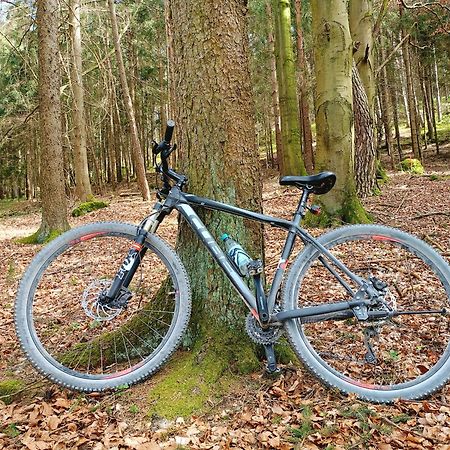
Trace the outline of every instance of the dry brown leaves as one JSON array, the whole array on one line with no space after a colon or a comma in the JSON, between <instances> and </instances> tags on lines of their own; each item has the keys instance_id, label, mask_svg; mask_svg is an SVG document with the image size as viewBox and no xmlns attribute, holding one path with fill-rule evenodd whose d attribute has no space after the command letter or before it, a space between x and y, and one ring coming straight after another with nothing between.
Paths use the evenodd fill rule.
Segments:
<instances>
[{"instance_id":1,"label":"dry brown leaves","mask_svg":"<svg viewBox=\"0 0 450 450\"><path fill-rule=\"evenodd\" d=\"M13 328L13 303L20 276L39 247L18 245L8 238L29 233L30 222L21 217L2 220L2 235L0 245L0 344L3 353L0 362L0 380L18 376L27 384L22 397L8 406L0 400L0 449L60 450L67 449L122 449L153 450L162 448L223 449L231 448L252 449L356 449L363 448L384 450L407 448L450 450L450 390L449 385L429 400L421 402L399 402L391 406L371 405L342 395L324 387L303 369L286 368L284 375L274 382L263 379L256 373L249 384L259 386L256 390L243 386L209 414L172 421L158 421L145 415L145 403L146 384L131 389L124 394L97 396L80 395L57 389L41 379L25 361L18 347ZM423 238L449 258L450 242L449 224L450 200L450 178L442 172L449 169L448 154L435 161L438 172L433 176L414 177L407 174L394 174L380 196L368 199L366 205L378 222L408 230ZM120 220L138 223L150 208L136 196L115 197L109 207L72 221L71 225L100 220ZM297 200L296 191L282 189L274 176L265 183L264 201L266 213L289 218ZM267 264L269 271L276 267L284 232L267 228ZM171 217L161 230L162 237L174 243L176 218ZM29 215L33 224L39 224L35 215Z\"/></svg>"}]
</instances>

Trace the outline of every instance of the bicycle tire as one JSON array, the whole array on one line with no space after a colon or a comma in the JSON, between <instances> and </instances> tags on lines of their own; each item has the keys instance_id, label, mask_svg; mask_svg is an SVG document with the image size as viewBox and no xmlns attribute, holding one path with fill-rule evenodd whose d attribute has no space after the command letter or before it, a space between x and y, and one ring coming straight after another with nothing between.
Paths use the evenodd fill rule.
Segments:
<instances>
[{"instance_id":1,"label":"bicycle tire","mask_svg":"<svg viewBox=\"0 0 450 450\"><path fill-rule=\"evenodd\" d=\"M399 315L390 320L369 323L352 318L339 319L339 314L329 316L316 322L305 319L288 319L284 325L293 350L308 369L325 384L372 402L389 403L397 399L418 399L426 397L438 390L450 379L450 320L449 316L450 280L450 268L445 259L426 243L407 233L381 225L353 225L336 229L321 236L318 241L342 261L350 269L364 278L371 274L388 283L388 292L385 299L393 310L441 310L446 308L447 314ZM310 244L297 257L288 274L283 288L282 301L284 311L304 306L311 306L326 302L329 294L329 301L349 300L350 296L318 259L320 252ZM371 347L372 355L364 341L365 337ZM346 282L351 281L341 273ZM374 330L375 334L367 338Z\"/></svg>"},{"instance_id":2,"label":"bicycle tire","mask_svg":"<svg viewBox=\"0 0 450 450\"><path fill-rule=\"evenodd\" d=\"M15 304L15 327L22 348L34 367L51 380L65 387L79 391L89 392L129 386L145 379L157 371L168 359L178 346L187 327L191 310L191 291L186 271L177 254L165 241L153 234L148 234L144 245L147 250L129 288L133 295L124 305L113 307L102 307L97 301L99 292L108 288L117 271L124 260L137 232L137 226L116 222L93 223L70 230L52 241L35 256L21 280Z\"/></svg>"}]
</instances>

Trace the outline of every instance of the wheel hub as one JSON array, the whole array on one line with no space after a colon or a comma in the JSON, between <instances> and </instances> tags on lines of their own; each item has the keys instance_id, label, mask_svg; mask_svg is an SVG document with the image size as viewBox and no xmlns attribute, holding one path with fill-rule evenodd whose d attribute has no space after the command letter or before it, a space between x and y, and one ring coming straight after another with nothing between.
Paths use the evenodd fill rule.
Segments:
<instances>
[{"instance_id":1,"label":"wheel hub","mask_svg":"<svg viewBox=\"0 0 450 450\"><path fill-rule=\"evenodd\" d=\"M119 315L126 307L128 298L125 302L118 301L108 304L103 301L104 296L112 284L111 280L95 280L84 290L82 298L81 305L87 316L97 321L108 321L113 319Z\"/></svg>"}]
</instances>

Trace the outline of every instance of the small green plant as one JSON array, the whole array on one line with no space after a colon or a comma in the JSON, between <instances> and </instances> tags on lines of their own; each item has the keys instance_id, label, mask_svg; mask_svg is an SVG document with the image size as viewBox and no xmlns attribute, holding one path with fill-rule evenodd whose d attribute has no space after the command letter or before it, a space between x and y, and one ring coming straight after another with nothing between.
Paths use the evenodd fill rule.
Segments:
<instances>
[{"instance_id":1,"label":"small green plant","mask_svg":"<svg viewBox=\"0 0 450 450\"><path fill-rule=\"evenodd\" d=\"M21 434L21 432L17 427L15 423L10 423L4 428L3 428L2 432L11 438L15 438Z\"/></svg>"},{"instance_id":2,"label":"small green plant","mask_svg":"<svg viewBox=\"0 0 450 450\"><path fill-rule=\"evenodd\" d=\"M129 411L133 414L135 414L139 413L139 407L137 405L133 404L129 407Z\"/></svg>"},{"instance_id":3,"label":"small green plant","mask_svg":"<svg viewBox=\"0 0 450 450\"><path fill-rule=\"evenodd\" d=\"M413 418L407 414L403 413L392 417L391 421L395 423L405 423L409 420Z\"/></svg>"},{"instance_id":4,"label":"small green plant","mask_svg":"<svg viewBox=\"0 0 450 450\"><path fill-rule=\"evenodd\" d=\"M421 162L417 159L411 158L407 158L400 162L400 167L402 171L407 172L414 174L422 175L424 173L424 169Z\"/></svg>"},{"instance_id":5,"label":"small green plant","mask_svg":"<svg viewBox=\"0 0 450 450\"><path fill-rule=\"evenodd\" d=\"M73 217L77 217L82 216L88 213L108 206L108 203L101 201L94 200L82 203L71 211L73 212L71 213Z\"/></svg>"},{"instance_id":6,"label":"small green plant","mask_svg":"<svg viewBox=\"0 0 450 450\"><path fill-rule=\"evenodd\" d=\"M16 273L16 264L14 260L9 260L8 262L7 275L6 279L7 279L8 284L13 284L15 279Z\"/></svg>"}]
</instances>

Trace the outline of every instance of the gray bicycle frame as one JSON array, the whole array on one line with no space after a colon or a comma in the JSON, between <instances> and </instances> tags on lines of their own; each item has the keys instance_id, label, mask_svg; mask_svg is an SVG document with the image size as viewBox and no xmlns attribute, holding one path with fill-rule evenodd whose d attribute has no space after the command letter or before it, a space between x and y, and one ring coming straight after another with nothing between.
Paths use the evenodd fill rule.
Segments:
<instances>
[{"instance_id":1,"label":"gray bicycle frame","mask_svg":"<svg viewBox=\"0 0 450 450\"><path fill-rule=\"evenodd\" d=\"M197 206L238 216L248 219L268 224L274 227L285 229L288 233L267 300L268 310L272 314L278 292L281 286L283 276L287 266L287 262L292 250L296 236L300 237L304 244L311 243L320 253L319 260L336 278L347 291L351 299L355 298L355 293L336 271L332 266L333 265L339 269L360 287L363 286L363 280L352 272L306 231L299 226L302 217L301 204L306 204L306 200L309 194L304 192L295 216L298 223L254 212L191 194L185 194L175 185L168 194L164 202L163 206L166 211L176 209L184 218L221 268L252 313L257 317L257 303L254 295L243 280L192 207ZM311 307L307 307L291 311L286 311L276 314L275 321L282 321L296 317L305 317L340 311L348 310L357 306L366 305L366 301L362 299L343 301ZM326 259L330 260L331 266Z\"/></svg>"}]
</instances>

